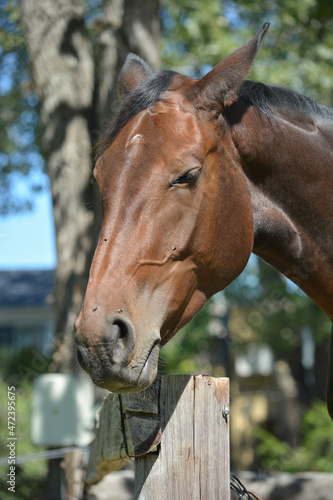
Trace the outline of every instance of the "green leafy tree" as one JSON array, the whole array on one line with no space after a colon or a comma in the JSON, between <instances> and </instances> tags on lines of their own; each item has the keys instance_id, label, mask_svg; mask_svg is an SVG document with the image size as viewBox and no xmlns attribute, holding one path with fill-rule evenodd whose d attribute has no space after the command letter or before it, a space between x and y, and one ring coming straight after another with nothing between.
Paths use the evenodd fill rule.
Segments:
<instances>
[{"instance_id":1,"label":"green leafy tree","mask_svg":"<svg viewBox=\"0 0 333 500\"><path fill-rule=\"evenodd\" d=\"M223 57L248 40L266 20L272 24L252 70L251 78L268 83L287 85L328 105L332 105L333 60L333 5L326 0L284 0L277 2L266 0L259 2L244 0L239 2L231 1L208 0L204 2L197 0L190 3L185 1L163 0L161 14L162 24L162 61L169 67L182 70L191 75L202 75Z\"/></svg>"},{"instance_id":2,"label":"green leafy tree","mask_svg":"<svg viewBox=\"0 0 333 500\"><path fill-rule=\"evenodd\" d=\"M8 491L7 476L9 472L9 466L0 466L0 480L1 498L4 500L11 500L13 497L19 500L25 500L29 498L40 499L44 498L45 482L45 478L47 470L47 462L43 460L36 462L28 462L24 464L15 466L15 493ZM32 410L32 387L31 383L24 379L19 388L15 391L16 395L15 402L16 414L15 431L17 438L16 455L26 455L32 453L43 451L43 449L34 445L31 441L30 434L30 430ZM2 439L0 442L0 457L8 457L7 439L8 434L7 421L8 423L7 407L8 397L7 392L8 384L1 380L0 383L0 400L1 404L0 413L0 432Z\"/></svg>"},{"instance_id":3,"label":"green leafy tree","mask_svg":"<svg viewBox=\"0 0 333 500\"><path fill-rule=\"evenodd\" d=\"M20 17L19 0L1 0L0 5L0 215L4 215L12 212L23 211L31 208L34 195L39 191L45 182L39 174L44 170L44 162L39 152L40 148L40 139L38 127L38 100L33 90L29 73L28 58ZM20 182L20 190L15 189L18 182Z\"/></svg>"},{"instance_id":4,"label":"green leafy tree","mask_svg":"<svg viewBox=\"0 0 333 500\"><path fill-rule=\"evenodd\" d=\"M323 472L331 472L333 468L333 436L331 430L331 421L327 411L325 403L321 401L314 401L311 406L306 412L302 421L302 439L299 446L293 447L287 443L279 440L273 435L263 429L256 429L255 434L259 442L256 449L257 456L259 457L259 467L263 468L269 471L300 472L312 471Z\"/></svg>"}]
</instances>

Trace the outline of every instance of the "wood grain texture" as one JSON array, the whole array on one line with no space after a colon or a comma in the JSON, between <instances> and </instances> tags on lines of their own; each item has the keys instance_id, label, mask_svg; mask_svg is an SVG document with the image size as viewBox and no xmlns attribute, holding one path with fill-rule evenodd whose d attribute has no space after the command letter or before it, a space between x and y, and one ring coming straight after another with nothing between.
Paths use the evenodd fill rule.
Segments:
<instances>
[{"instance_id":1,"label":"wood grain texture","mask_svg":"<svg viewBox=\"0 0 333 500\"><path fill-rule=\"evenodd\" d=\"M130 394L126 394L121 397L123 412L123 420L128 453L130 457L137 457L150 452L154 448L160 443L161 435L159 409L159 384L155 384L146 390L139 393Z\"/></svg>"},{"instance_id":2,"label":"wood grain texture","mask_svg":"<svg viewBox=\"0 0 333 500\"><path fill-rule=\"evenodd\" d=\"M229 379L223 378L219 379L203 376L179 376L163 376L159 386L139 393L120 396L111 394L105 399L100 415L96 437L91 447L86 484L97 483L103 476L122 467L129 459L129 455L135 458L135 498L139 500L230 500L229 422L222 415L223 406L229 406ZM159 443L158 452L148 453Z\"/></svg>"},{"instance_id":3,"label":"wood grain texture","mask_svg":"<svg viewBox=\"0 0 333 500\"><path fill-rule=\"evenodd\" d=\"M69 453L65 454L64 459L64 468L66 489L67 497L71 500L78 500L82 499L84 486L84 475L85 473L83 463L84 465L84 453L83 449L79 449Z\"/></svg>"},{"instance_id":4,"label":"wood grain texture","mask_svg":"<svg viewBox=\"0 0 333 500\"><path fill-rule=\"evenodd\" d=\"M93 484L99 481L102 477L123 467L131 459L128 457L137 457L149 452L159 444L161 437L161 430L159 412L159 386L154 385L143 392L119 396L115 394L109 394L104 401L99 414L96 436L91 446L86 482L88 484Z\"/></svg>"},{"instance_id":5,"label":"wood grain texture","mask_svg":"<svg viewBox=\"0 0 333 500\"><path fill-rule=\"evenodd\" d=\"M106 475L123 467L129 460L124 444L124 439L121 424L121 416L118 395L113 394L109 394L104 401L99 416L96 432L96 436L91 446L86 479L86 484L90 485L96 483Z\"/></svg>"},{"instance_id":6,"label":"wood grain texture","mask_svg":"<svg viewBox=\"0 0 333 500\"><path fill-rule=\"evenodd\" d=\"M159 454L144 456L135 460L135 498L141 500L167 500L171 499L184 500L203 499L207 500L230 500L229 422L224 419L222 412L223 405L229 406L229 380L200 376L171 376L162 378L160 397L160 409L162 437Z\"/></svg>"}]
</instances>

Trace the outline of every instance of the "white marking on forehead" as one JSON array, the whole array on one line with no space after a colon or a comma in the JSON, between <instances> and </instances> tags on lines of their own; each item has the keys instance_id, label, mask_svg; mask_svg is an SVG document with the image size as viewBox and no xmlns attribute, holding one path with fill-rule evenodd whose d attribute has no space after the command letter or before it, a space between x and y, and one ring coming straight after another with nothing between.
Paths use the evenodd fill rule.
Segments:
<instances>
[{"instance_id":1,"label":"white marking on forehead","mask_svg":"<svg viewBox=\"0 0 333 500\"><path fill-rule=\"evenodd\" d=\"M139 151L141 143L142 143L143 139L143 135L138 133L133 136L128 138L125 148L125 152L126 158L130 159Z\"/></svg>"},{"instance_id":2,"label":"white marking on forehead","mask_svg":"<svg viewBox=\"0 0 333 500\"><path fill-rule=\"evenodd\" d=\"M134 137L130 137L127 139L126 148L125 146L126 151L130 151L132 152L137 151L143 139L143 135L141 134L136 134L132 136Z\"/></svg>"},{"instance_id":3,"label":"white marking on forehead","mask_svg":"<svg viewBox=\"0 0 333 500\"><path fill-rule=\"evenodd\" d=\"M137 134L135 135L130 139L128 143L129 145L138 141L143 138L142 134Z\"/></svg>"},{"instance_id":4,"label":"white marking on forehead","mask_svg":"<svg viewBox=\"0 0 333 500\"><path fill-rule=\"evenodd\" d=\"M129 149L131 150L132 149L138 146L140 146L139 145L143 138L143 135L138 133L133 136L128 138L126 145L126 150Z\"/></svg>"}]
</instances>

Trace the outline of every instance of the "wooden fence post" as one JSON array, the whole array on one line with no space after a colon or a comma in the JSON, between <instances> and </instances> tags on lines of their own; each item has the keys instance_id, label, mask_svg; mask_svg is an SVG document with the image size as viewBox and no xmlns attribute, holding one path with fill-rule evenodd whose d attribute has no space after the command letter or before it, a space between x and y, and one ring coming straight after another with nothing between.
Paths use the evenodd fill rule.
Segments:
<instances>
[{"instance_id":1,"label":"wooden fence post","mask_svg":"<svg viewBox=\"0 0 333 500\"><path fill-rule=\"evenodd\" d=\"M98 481L102 476L118 468L120 463L127 459L127 454L135 457L135 499L140 500L200 500L230 500L230 474L229 423L227 414L222 409L229 407L229 379L225 378L218 379L204 376L179 376L162 376L158 391L149 390L133 395L123 395L116 404L117 395L113 397L113 413L111 417L110 410L112 404L106 403L109 409L100 414L100 427L93 445L88 468L87 483L91 484ZM112 445L106 437L108 433L113 435ZM160 441L156 452L150 451ZM113 441L116 433L118 442Z\"/></svg>"}]
</instances>

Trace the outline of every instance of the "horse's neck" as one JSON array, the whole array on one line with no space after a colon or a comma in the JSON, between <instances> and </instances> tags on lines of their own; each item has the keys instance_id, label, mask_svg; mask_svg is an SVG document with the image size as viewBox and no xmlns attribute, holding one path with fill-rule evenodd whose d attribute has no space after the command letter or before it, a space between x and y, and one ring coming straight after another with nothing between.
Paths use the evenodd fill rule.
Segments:
<instances>
[{"instance_id":1,"label":"horse's neck","mask_svg":"<svg viewBox=\"0 0 333 500\"><path fill-rule=\"evenodd\" d=\"M276 122L271 122L265 117L259 118L256 112L250 109L243 117L242 122L233 129L233 136L246 175L251 197L255 229L254 252L276 268L299 286L333 319L333 219L332 215L333 193L333 124L331 129L317 126L311 119L288 115L280 116Z\"/></svg>"}]
</instances>

